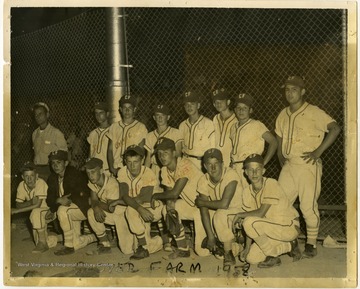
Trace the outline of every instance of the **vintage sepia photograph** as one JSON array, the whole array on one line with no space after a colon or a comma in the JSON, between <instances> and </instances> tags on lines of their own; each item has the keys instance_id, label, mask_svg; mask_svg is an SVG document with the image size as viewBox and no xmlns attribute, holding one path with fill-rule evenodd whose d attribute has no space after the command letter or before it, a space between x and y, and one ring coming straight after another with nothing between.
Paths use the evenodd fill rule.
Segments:
<instances>
[{"instance_id":1,"label":"vintage sepia photograph","mask_svg":"<svg viewBox=\"0 0 360 289\"><path fill-rule=\"evenodd\" d=\"M5 1L4 8L4 189L4 240L3 283L8 286L219 287L357 287L357 53L356 1L295 2L245 1L133 1L86 1L80 4L65 0L46 3L31 0L26 3L19 1Z\"/></svg>"}]
</instances>

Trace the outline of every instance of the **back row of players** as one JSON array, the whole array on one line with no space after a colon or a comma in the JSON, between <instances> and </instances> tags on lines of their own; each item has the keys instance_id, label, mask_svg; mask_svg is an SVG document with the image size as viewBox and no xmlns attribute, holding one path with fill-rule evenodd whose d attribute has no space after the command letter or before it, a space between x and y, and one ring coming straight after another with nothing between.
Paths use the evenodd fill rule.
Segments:
<instances>
[{"instance_id":1,"label":"back row of players","mask_svg":"<svg viewBox=\"0 0 360 289\"><path fill-rule=\"evenodd\" d=\"M189 117L177 129L168 126L170 112L166 104L157 104L153 116L158 128L148 134L145 125L135 119L136 101L133 96L123 96L119 102L122 119L109 127L107 106L104 102L95 104L95 117L100 126L89 134L90 158L85 165L89 182L76 170L69 166L65 140L61 132L49 124L49 108L42 102L34 106L35 118L40 127L32 133L35 155L34 164L26 164L22 169L24 182L19 185L15 213L30 210L36 245L34 253L48 251L46 224L57 216L64 234L64 247L55 255L67 255L98 239L98 249L91 253L100 254L111 252L110 243L105 230L105 224L115 225L120 249L124 254L132 254L131 259L142 259L161 249L172 252L168 258L189 257L190 251L181 220L193 220L195 229L194 252L200 256L205 256L217 251L217 238L224 248L224 265L236 264L234 256L240 251L234 244L236 231L242 227L247 235L245 246L240 254L241 259L264 268L280 265L280 254L288 253L295 259L316 257L316 242L320 220L317 202L320 192L320 183L322 172L321 155L336 139L340 131L338 124L322 110L304 101L305 85L303 79L293 75L284 82L285 94L289 106L281 112L276 121L276 138L260 121L252 119L254 99L249 94L239 94L235 99L234 113L230 108L230 96L225 89L216 89L212 95L214 106L219 113L211 120L199 114L201 96L196 90L184 93L184 108ZM299 195L300 207L306 222L307 239L304 251L301 255L297 242L299 227L298 212L291 206ZM277 151L282 170L278 181L264 177L265 166ZM87 218L95 234L80 235L80 222ZM160 236L150 237L150 222L158 222ZM169 235L161 220L166 219L167 228L176 242L176 248L171 247ZM47 180L47 184L37 178L38 174ZM266 141L269 148L262 158ZM51 175L48 162L53 170Z\"/></svg>"}]
</instances>

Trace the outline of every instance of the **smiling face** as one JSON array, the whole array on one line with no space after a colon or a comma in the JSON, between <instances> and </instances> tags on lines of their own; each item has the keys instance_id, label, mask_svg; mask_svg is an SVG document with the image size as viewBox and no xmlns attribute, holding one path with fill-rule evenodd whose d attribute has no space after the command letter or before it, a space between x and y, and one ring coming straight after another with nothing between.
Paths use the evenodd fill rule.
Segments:
<instances>
[{"instance_id":1,"label":"smiling face","mask_svg":"<svg viewBox=\"0 0 360 289\"><path fill-rule=\"evenodd\" d=\"M220 161L216 158L208 158L205 163L204 165L205 165L206 170L213 181L217 182L221 179L223 168L223 162Z\"/></svg>"},{"instance_id":2,"label":"smiling face","mask_svg":"<svg viewBox=\"0 0 360 289\"><path fill-rule=\"evenodd\" d=\"M255 162L251 162L247 164L246 163L245 173L248 177L251 183L252 184L254 185L261 184L263 175L265 173L265 169L263 165L259 163Z\"/></svg>"},{"instance_id":3,"label":"smiling face","mask_svg":"<svg viewBox=\"0 0 360 289\"><path fill-rule=\"evenodd\" d=\"M184 106L185 108L186 113L190 116L198 113L198 111L200 107L200 103L196 102L185 102Z\"/></svg>"},{"instance_id":4,"label":"smiling face","mask_svg":"<svg viewBox=\"0 0 360 289\"><path fill-rule=\"evenodd\" d=\"M36 183L38 176L36 172L34 171L24 171L22 174L22 178L27 186L27 187L31 189L35 188Z\"/></svg>"}]
</instances>

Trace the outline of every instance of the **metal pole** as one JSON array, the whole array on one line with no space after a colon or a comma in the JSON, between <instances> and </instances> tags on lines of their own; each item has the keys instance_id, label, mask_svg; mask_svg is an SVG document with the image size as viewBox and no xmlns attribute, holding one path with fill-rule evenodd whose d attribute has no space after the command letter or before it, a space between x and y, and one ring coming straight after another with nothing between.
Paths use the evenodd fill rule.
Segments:
<instances>
[{"instance_id":1,"label":"metal pole","mask_svg":"<svg viewBox=\"0 0 360 289\"><path fill-rule=\"evenodd\" d=\"M110 123L120 120L119 107L118 103L121 97L128 93L128 85L127 81L128 77L128 68L126 48L127 48L125 33L125 8L106 8L106 24L107 58L107 84L106 99L109 106L110 116Z\"/></svg>"}]
</instances>

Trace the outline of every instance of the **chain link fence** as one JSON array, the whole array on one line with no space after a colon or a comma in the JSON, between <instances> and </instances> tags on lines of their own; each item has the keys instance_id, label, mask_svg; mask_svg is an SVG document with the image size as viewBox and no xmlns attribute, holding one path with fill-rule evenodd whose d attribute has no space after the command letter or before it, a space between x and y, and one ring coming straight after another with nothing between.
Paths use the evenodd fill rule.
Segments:
<instances>
[{"instance_id":1,"label":"chain link fence","mask_svg":"<svg viewBox=\"0 0 360 289\"><path fill-rule=\"evenodd\" d=\"M186 117L182 104L181 93L190 88L200 89L204 95L200 112L211 119L216 113L211 101L210 92L214 87L225 87L234 95L243 92L252 94L256 100L253 117L260 120L273 132L276 117L287 104L281 86L287 76L297 74L306 78L306 99L323 109L336 119L340 126L344 127L344 93L346 84L344 80L346 39L345 29L346 11L331 9L204 9L126 8L126 29L130 70L130 91L140 99L137 118L146 124L150 131L155 128L151 110L160 98L170 106L172 113L170 125L177 127ZM36 127L30 108L38 101L45 101L51 109L51 123L63 131L68 141L74 164L81 166L88 155L87 134L97 126L92 111L94 102L105 100L106 86L106 33L104 9L92 9L84 13L65 21L25 35L13 38L11 42L11 110L12 174L14 178L12 194L16 191L16 177L22 163L32 159L31 133ZM320 239L329 234L339 240L345 240L345 192L344 137L342 133L336 142L323 155L324 170L320 200L322 220L320 231ZM268 165L267 176L277 178L281 169L275 156Z\"/></svg>"}]
</instances>

